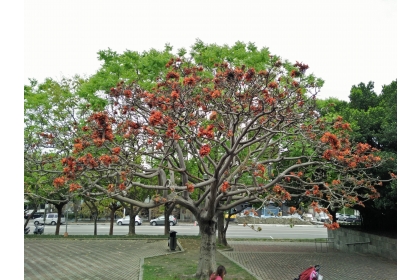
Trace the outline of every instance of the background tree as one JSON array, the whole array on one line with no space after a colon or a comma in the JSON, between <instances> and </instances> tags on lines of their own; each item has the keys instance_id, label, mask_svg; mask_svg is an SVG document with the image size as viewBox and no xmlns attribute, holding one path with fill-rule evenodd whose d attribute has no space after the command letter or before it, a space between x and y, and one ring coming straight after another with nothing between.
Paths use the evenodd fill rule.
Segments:
<instances>
[{"instance_id":1,"label":"background tree","mask_svg":"<svg viewBox=\"0 0 420 280\"><path fill-rule=\"evenodd\" d=\"M378 95L373 91L374 83L370 82L366 85L360 82L358 86L352 86L350 93L350 102L341 101L332 98L318 101L320 111L325 117L333 118L340 115L350 123L352 128L350 136L353 142L366 142L379 149L381 158L386 159L384 164L372 171L372 175L382 178L388 174L397 172L397 82L396 80L387 85L383 85L381 93ZM365 207L354 207L361 212L362 220L362 227L367 230L396 230L397 226L397 181L385 182L381 188L378 188L379 198L366 203Z\"/></svg>"}]
</instances>

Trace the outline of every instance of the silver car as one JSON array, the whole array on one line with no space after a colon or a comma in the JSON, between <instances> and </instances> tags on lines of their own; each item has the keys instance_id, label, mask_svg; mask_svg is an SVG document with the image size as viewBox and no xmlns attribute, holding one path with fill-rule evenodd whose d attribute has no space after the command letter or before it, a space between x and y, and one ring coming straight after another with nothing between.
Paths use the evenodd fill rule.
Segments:
<instances>
[{"instance_id":1,"label":"silver car","mask_svg":"<svg viewBox=\"0 0 420 280\"><path fill-rule=\"evenodd\" d=\"M117 220L117 225L128 225L130 221L130 216L128 215L123 218ZM141 225L142 223L142 222L141 218L137 215L136 214L135 221L135 225Z\"/></svg>"},{"instance_id":2,"label":"silver car","mask_svg":"<svg viewBox=\"0 0 420 280\"><path fill-rule=\"evenodd\" d=\"M45 219L45 224L47 224L56 225L58 220L58 214L56 213L47 213ZM34 225L44 224L44 218L43 216L35 219L34 220ZM66 221L64 216L62 213L61 218L61 224L65 224Z\"/></svg>"},{"instance_id":3,"label":"silver car","mask_svg":"<svg viewBox=\"0 0 420 280\"><path fill-rule=\"evenodd\" d=\"M164 225L165 223L165 217L162 215L155 219L150 220L150 225L154 226L159 225ZM169 218L169 225L172 226L176 225L177 223L177 222L176 218L172 215L170 215Z\"/></svg>"}]
</instances>

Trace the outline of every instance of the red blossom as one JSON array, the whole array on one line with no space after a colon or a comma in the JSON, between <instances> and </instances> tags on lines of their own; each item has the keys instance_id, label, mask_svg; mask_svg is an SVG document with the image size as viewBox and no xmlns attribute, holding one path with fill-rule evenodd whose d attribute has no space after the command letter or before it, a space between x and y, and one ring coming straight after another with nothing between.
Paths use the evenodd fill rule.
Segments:
<instances>
[{"instance_id":1,"label":"red blossom","mask_svg":"<svg viewBox=\"0 0 420 280\"><path fill-rule=\"evenodd\" d=\"M194 86L196 83L196 79L193 77L186 77L183 82L184 85Z\"/></svg>"},{"instance_id":2,"label":"red blossom","mask_svg":"<svg viewBox=\"0 0 420 280\"><path fill-rule=\"evenodd\" d=\"M171 71L167 73L166 78L169 79L173 79L178 80L179 78L179 74L175 72Z\"/></svg>"},{"instance_id":3,"label":"red blossom","mask_svg":"<svg viewBox=\"0 0 420 280\"><path fill-rule=\"evenodd\" d=\"M208 144L204 144L200 149L199 151L199 155L202 157L203 157L209 154L211 150L210 146Z\"/></svg>"},{"instance_id":4,"label":"red blossom","mask_svg":"<svg viewBox=\"0 0 420 280\"><path fill-rule=\"evenodd\" d=\"M149 122L151 126L155 126L161 123L162 121L163 115L162 117L162 112L158 111L152 111L149 118Z\"/></svg>"},{"instance_id":5,"label":"red blossom","mask_svg":"<svg viewBox=\"0 0 420 280\"><path fill-rule=\"evenodd\" d=\"M156 150L160 150L163 146L163 143L162 142L158 142L156 146Z\"/></svg>"},{"instance_id":6,"label":"red blossom","mask_svg":"<svg viewBox=\"0 0 420 280\"><path fill-rule=\"evenodd\" d=\"M125 92L123 92L126 98L131 98L132 97L132 93L131 90L127 89L125 90L123 91Z\"/></svg>"},{"instance_id":7,"label":"red blossom","mask_svg":"<svg viewBox=\"0 0 420 280\"><path fill-rule=\"evenodd\" d=\"M71 192L75 191L75 190L83 188L81 186L75 183L71 183L69 187L70 187L69 190Z\"/></svg>"},{"instance_id":8,"label":"red blossom","mask_svg":"<svg viewBox=\"0 0 420 280\"><path fill-rule=\"evenodd\" d=\"M230 187L229 183L225 181L224 183L223 181L221 188L220 186L220 190L223 192L226 192L229 187Z\"/></svg>"},{"instance_id":9,"label":"red blossom","mask_svg":"<svg viewBox=\"0 0 420 280\"><path fill-rule=\"evenodd\" d=\"M176 91L172 91L171 94L171 98L174 99L179 99L180 96L178 92Z\"/></svg>"},{"instance_id":10,"label":"red blossom","mask_svg":"<svg viewBox=\"0 0 420 280\"><path fill-rule=\"evenodd\" d=\"M59 178L54 179L53 184L55 187L59 187L64 186L65 182L66 182L66 178L62 177L57 177Z\"/></svg>"},{"instance_id":11,"label":"red blossom","mask_svg":"<svg viewBox=\"0 0 420 280\"><path fill-rule=\"evenodd\" d=\"M212 113L210 115L209 119L211 120L215 120L217 117L217 112L216 111L212 111Z\"/></svg>"},{"instance_id":12,"label":"red blossom","mask_svg":"<svg viewBox=\"0 0 420 280\"><path fill-rule=\"evenodd\" d=\"M186 184L187 188L187 191L191 193L194 191L194 184L190 183L188 183Z\"/></svg>"}]
</instances>

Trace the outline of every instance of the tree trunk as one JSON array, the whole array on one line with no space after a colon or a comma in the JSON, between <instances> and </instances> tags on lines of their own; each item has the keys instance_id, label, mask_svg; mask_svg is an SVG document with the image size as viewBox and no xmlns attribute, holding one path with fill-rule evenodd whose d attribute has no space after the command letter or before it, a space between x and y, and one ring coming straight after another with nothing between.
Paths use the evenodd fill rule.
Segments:
<instances>
[{"instance_id":1,"label":"tree trunk","mask_svg":"<svg viewBox=\"0 0 420 280\"><path fill-rule=\"evenodd\" d=\"M54 204L57 209L57 214L58 214L56 227L55 234L55 235L59 235L60 227L61 223L61 219L62 211L63 207L65 206L67 202L66 203L62 203Z\"/></svg>"},{"instance_id":2,"label":"tree trunk","mask_svg":"<svg viewBox=\"0 0 420 280\"><path fill-rule=\"evenodd\" d=\"M199 228L201 237L200 254L199 260L195 277L199 279L209 279L210 272L214 272L216 269L216 261L215 257L216 253L216 222L212 220L208 221L199 220Z\"/></svg>"},{"instance_id":3,"label":"tree trunk","mask_svg":"<svg viewBox=\"0 0 420 280\"><path fill-rule=\"evenodd\" d=\"M93 216L94 222L94 236L97 236L97 222L98 216L97 212L94 212L92 216Z\"/></svg>"},{"instance_id":4,"label":"tree trunk","mask_svg":"<svg viewBox=\"0 0 420 280\"><path fill-rule=\"evenodd\" d=\"M226 226L225 228L224 221L224 213L222 212L221 211L218 215L217 227L218 237L217 241L219 245L228 246L227 240L226 237L226 233L229 221L226 222Z\"/></svg>"},{"instance_id":5,"label":"tree trunk","mask_svg":"<svg viewBox=\"0 0 420 280\"><path fill-rule=\"evenodd\" d=\"M116 204L118 203L112 203L108 206L111 212L110 223L109 235L113 235L113 229L115 218L115 213L118 209L122 207L123 206Z\"/></svg>"},{"instance_id":6,"label":"tree trunk","mask_svg":"<svg viewBox=\"0 0 420 280\"><path fill-rule=\"evenodd\" d=\"M133 236L131 235L136 235L135 230L135 218L137 214L134 214L134 216L132 211L130 214L129 228L129 232L128 235Z\"/></svg>"},{"instance_id":7,"label":"tree trunk","mask_svg":"<svg viewBox=\"0 0 420 280\"><path fill-rule=\"evenodd\" d=\"M175 204L170 204L169 206L165 205L165 210L164 214L165 218L164 235L169 235L170 229L169 221L169 217L172 213L173 210L175 206Z\"/></svg>"}]
</instances>

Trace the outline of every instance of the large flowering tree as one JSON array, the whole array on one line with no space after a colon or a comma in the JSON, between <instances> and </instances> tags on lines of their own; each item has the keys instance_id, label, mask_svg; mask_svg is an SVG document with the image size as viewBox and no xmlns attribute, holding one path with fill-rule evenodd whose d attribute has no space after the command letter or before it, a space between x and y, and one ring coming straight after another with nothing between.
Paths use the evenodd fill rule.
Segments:
<instances>
[{"instance_id":1,"label":"large flowering tree","mask_svg":"<svg viewBox=\"0 0 420 280\"><path fill-rule=\"evenodd\" d=\"M271 55L262 70L258 70L249 65L236 65L228 62L216 63L211 72L205 70L199 61L180 57L170 59L154 87L147 90L135 82L121 81L107 92L110 103L106 110L92 114L80 128L74 142L72 155L62 158L63 174L55 179L54 184L57 188L69 186L72 192L80 191L89 195L105 194L118 200L142 207L149 208L161 205L180 205L190 210L198 222L202 239L196 277L205 279L216 267L216 222L220 213L246 202L260 200L283 201L295 196L306 197L312 200L312 205L316 211L329 213L327 208L337 208L359 204L377 197L376 186L382 185L380 179L369 177L369 170L381 164L381 159L375 154L376 150L366 144L349 142L348 133L351 127L339 117L330 123L320 118L315 105L316 96L323 82L312 75L306 75L307 65L298 62L292 63ZM154 195L149 203L127 198L127 191L138 189L153 190ZM331 229L339 227L336 223L324 225ZM169 180L169 173L175 174L176 180Z\"/></svg>"}]
</instances>

